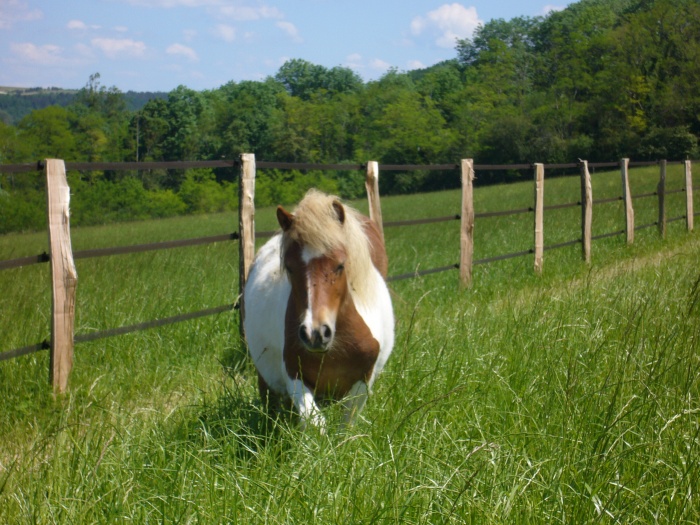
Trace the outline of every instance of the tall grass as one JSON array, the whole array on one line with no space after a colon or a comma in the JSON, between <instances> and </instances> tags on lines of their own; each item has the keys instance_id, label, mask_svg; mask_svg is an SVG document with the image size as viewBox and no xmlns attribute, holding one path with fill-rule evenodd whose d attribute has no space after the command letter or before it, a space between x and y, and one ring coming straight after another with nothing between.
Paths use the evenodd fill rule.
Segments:
<instances>
[{"instance_id":1,"label":"tall grass","mask_svg":"<svg viewBox=\"0 0 700 525\"><path fill-rule=\"evenodd\" d=\"M41 353L0 363L0 522L7 523L590 523L594 522L697 523L700 449L698 386L700 367L700 240L675 221L662 242L654 228L639 231L634 245L627 247L622 236L594 242L592 266L582 265L579 246L545 252L544 276L534 276L531 256L475 267L473 288L460 290L455 271L392 283L398 343L359 423L345 432L332 424L342 418L338 406L326 408L333 432L301 431L290 417L269 420L258 405L254 371L237 336L237 313L230 313L139 333L78 345L70 393L54 400L47 383L48 355ZM224 243L155 253L78 261L78 334L231 302L237 294L237 245ZM36 342L47 335L49 306L47 268L37 266L0 272L0 350ZM452 223L386 230L392 274L458 262L458 221ZM74 234L75 249L219 233L235 229L232 214L78 230ZM528 249L532 242L532 217L525 215L478 220L475 227L475 258ZM459 213L459 192L382 199L385 221ZM476 212L529 206L532 199L532 184L476 189ZM547 212L544 237L547 244L577 238L580 209ZM548 179L544 194L548 204L579 200L577 178ZM615 203L594 208L594 234L622 229L622 208ZM0 259L25 242L26 256L42 249L39 238L14 236L0 239ZM594 174L594 195L616 196L619 175ZM637 203L637 223L654 222L655 199ZM274 228L273 210L259 210L256 219L260 230ZM638 184L655 185L655 170L634 170ZM669 202L669 216L684 214L681 200Z\"/></svg>"}]
</instances>

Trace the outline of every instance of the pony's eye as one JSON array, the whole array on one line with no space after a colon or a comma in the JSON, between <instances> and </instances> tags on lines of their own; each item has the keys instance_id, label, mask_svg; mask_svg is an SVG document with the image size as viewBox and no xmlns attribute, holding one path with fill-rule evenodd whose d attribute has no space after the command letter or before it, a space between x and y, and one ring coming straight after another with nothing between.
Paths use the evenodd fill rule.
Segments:
<instances>
[{"instance_id":1,"label":"pony's eye","mask_svg":"<svg viewBox=\"0 0 700 525\"><path fill-rule=\"evenodd\" d=\"M344 271L345 267L344 263L340 263L336 269L336 274L340 274Z\"/></svg>"}]
</instances>

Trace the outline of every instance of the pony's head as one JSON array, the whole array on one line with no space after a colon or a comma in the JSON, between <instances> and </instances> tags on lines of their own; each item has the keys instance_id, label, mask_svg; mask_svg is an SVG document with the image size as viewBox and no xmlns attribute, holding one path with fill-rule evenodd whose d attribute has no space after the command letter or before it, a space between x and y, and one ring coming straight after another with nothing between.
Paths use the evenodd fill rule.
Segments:
<instances>
[{"instance_id":1,"label":"pony's head","mask_svg":"<svg viewBox=\"0 0 700 525\"><path fill-rule=\"evenodd\" d=\"M301 343L311 352L327 352L333 345L339 311L348 299L349 294L362 296L367 294L367 274L371 268L369 245L356 211L343 205L337 198L311 189L292 214L280 206L277 210L278 221L283 231L281 261L291 284L291 294L288 306L288 323L296 323L294 327Z\"/></svg>"}]
</instances>

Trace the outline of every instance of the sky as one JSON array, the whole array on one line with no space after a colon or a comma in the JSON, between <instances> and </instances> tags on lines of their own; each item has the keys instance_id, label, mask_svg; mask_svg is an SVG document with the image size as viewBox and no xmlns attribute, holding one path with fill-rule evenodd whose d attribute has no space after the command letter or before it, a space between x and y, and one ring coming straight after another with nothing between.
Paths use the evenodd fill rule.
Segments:
<instances>
[{"instance_id":1,"label":"sky","mask_svg":"<svg viewBox=\"0 0 700 525\"><path fill-rule=\"evenodd\" d=\"M286 60L298 58L330 68L340 66L353 69L366 81L379 78L390 68L406 71L426 67L456 56L456 39L471 38L476 27L495 18L511 19L520 16L534 17L565 8L571 0L469 0L463 3L440 0L0 0L0 86L80 88L86 85L91 74L99 72L101 85L125 91L169 91L181 85L197 90L214 89L231 81L261 80L274 75Z\"/></svg>"}]
</instances>

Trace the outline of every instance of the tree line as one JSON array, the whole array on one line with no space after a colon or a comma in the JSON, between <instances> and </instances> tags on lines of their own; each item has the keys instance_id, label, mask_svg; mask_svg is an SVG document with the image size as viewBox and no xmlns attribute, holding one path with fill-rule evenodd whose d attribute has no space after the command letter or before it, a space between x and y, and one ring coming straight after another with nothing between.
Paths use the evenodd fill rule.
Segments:
<instances>
[{"instance_id":1,"label":"tree line","mask_svg":"<svg viewBox=\"0 0 700 525\"><path fill-rule=\"evenodd\" d=\"M352 70L344 67L327 68L301 59L289 60L271 77L261 81L230 82L214 90L196 91L180 85L162 98L151 98L138 110L129 110L119 89L102 87L96 73L67 107L54 105L33 111L14 124L0 123L0 163L28 162L47 157L86 161L144 161L236 158L241 152L254 152L260 160L329 163L363 163L369 159L392 164L445 164L468 156L483 164L570 162L579 158L602 162L627 157L640 160L697 158L700 119L700 4L695 0L582 0L548 16L492 20L479 27L471 38L455 41L455 58L425 69L405 72L393 68L377 80L365 82ZM233 181L231 170L163 171L151 170L125 180L125 174L104 172L71 174L73 181L96 205L95 216L85 212L82 222L88 224L133 211L136 217L220 210L232 205L225 191ZM258 191L261 204L292 201L311 184L350 198L362 193L362 177L342 172L289 172L266 170L259 175ZM382 178L382 193L434 190L456 184L455 178L413 171ZM109 194L126 191L121 185L129 185L135 209L123 203L113 214L98 212L111 209ZM4 177L0 182L0 198L16 191L29 195L32 185Z\"/></svg>"}]
</instances>

